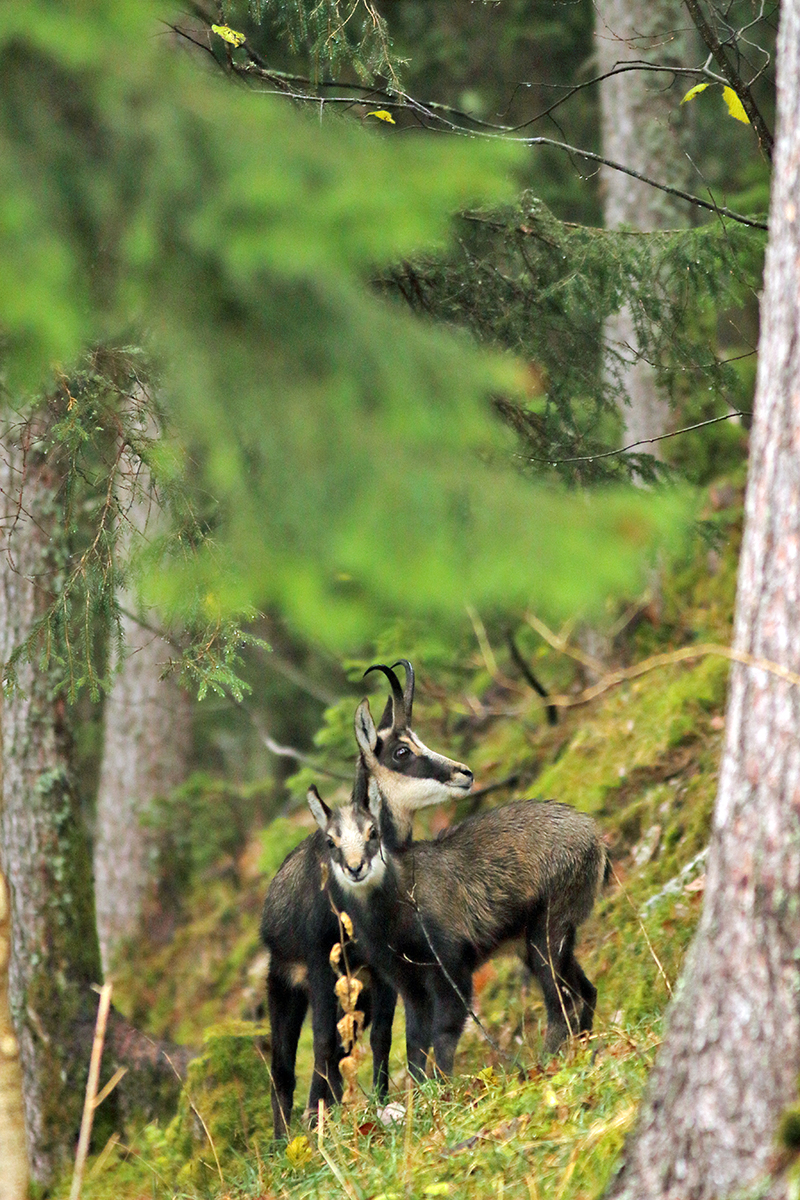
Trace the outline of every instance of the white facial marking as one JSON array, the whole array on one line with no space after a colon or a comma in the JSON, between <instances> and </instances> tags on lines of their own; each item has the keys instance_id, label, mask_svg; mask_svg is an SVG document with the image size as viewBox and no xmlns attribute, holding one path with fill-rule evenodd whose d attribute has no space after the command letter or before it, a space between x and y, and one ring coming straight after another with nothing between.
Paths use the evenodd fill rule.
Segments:
<instances>
[{"instance_id":1,"label":"white facial marking","mask_svg":"<svg viewBox=\"0 0 800 1200\"><path fill-rule=\"evenodd\" d=\"M386 863L380 851L373 857L363 878L355 880L337 861L332 861L331 865L334 876L343 890L351 894L367 894L382 883L386 870Z\"/></svg>"},{"instance_id":2,"label":"white facial marking","mask_svg":"<svg viewBox=\"0 0 800 1200\"><path fill-rule=\"evenodd\" d=\"M359 827L356 817L352 810L344 810L341 815L338 845L340 854L345 864L353 870L357 870L365 859L365 835Z\"/></svg>"}]
</instances>

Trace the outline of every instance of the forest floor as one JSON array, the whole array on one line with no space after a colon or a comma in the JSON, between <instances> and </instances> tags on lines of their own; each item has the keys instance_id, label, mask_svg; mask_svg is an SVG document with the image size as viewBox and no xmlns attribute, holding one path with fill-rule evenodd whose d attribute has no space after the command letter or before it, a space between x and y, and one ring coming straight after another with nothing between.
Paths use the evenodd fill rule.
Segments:
<instances>
[{"instance_id":1,"label":"forest floor","mask_svg":"<svg viewBox=\"0 0 800 1200\"><path fill-rule=\"evenodd\" d=\"M722 745L728 662L716 656L670 664L607 689L589 704L569 709L550 727L534 694L500 698L495 715L458 723L435 730L437 708L420 694L414 725L432 746L468 760L480 786L517 774L516 785L486 795L486 806L527 794L566 801L596 816L609 847L614 877L579 937L579 961L600 992L594 1030L544 1066L539 1061L544 1012L540 996L516 959L496 959L476 977L476 1022L470 1021L459 1046L454 1080L410 1090L403 1060L402 1012L398 1013L391 1064L391 1113L379 1114L367 1091L368 1054L363 1064L364 1094L356 1105L328 1114L322 1131L305 1129L300 1116L311 1072L309 1023L301 1038L293 1137L289 1144L272 1143L266 1026L257 1023L267 960L258 945L258 915L269 878L290 847L313 827L303 811L254 832L236 861L222 860L195 882L183 905L186 915L168 946L142 950L116 985L115 1001L149 1033L198 1046L175 1118L115 1132L91 1161L83 1191L86 1200L179 1196L312 1198L337 1196L373 1200L444 1196L587 1200L600 1196L613 1172L662 1035L663 1017L703 902L704 862ZM706 536L663 582L657 611L642 609L609 650L615 667L696 644L730 642L741 496L710 492ZM574 666L550 649L537 658L536 673L574 690L581 686ZM457 814L429 814L428 830Z\"/></svg>"}]
</instances>

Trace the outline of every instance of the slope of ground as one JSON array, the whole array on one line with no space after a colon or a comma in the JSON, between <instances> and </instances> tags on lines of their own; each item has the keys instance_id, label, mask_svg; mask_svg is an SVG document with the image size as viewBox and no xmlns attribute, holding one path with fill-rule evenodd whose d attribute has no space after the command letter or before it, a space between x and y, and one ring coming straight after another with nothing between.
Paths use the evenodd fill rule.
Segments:
<instances>
[{"instance_id":1,"label":"slope of ground","mask_svg":"<svg viewBox=\"0 0 800 1200\"><path fill-rule=\"evenodd\" d=\"M257 1024L266 963L257 939L259 909L269 877L292 844L312 827L307 814L282 819L252 837L244 853L196 881L183 906L187 915L169 946L141 952L116 991L127 1012L150 1029L199 1046L177 1115L169 1126L151 1125L123 1135L96 1158L83 1192L88 1198L158 1196L329 1197L335 1193L366 1200L435 1196L593 1198L601 1194L620 1152L661 1036L663 1015L701 907L707 841L722 741L727 662L708 657L670 666L607 690L589 704L569 710L553 729L544 722L540 700L515 701L513 714L459 721L430 734L435 706L419 702L415 724L430 743L470 760L482 785L515 775L517 782L484 796L486 806L520 795L556 797L594 814L604 830L614 869L613 880L580 936L579 958L600 992L594 1032L549 1063L539 1064L544 1007L517 960L497 959L476 978L475 1014L460 1043L455 1080L410 1091L403 1061L402 1013L398 1015L391 1068L395 1121L384 1125L366 1093L357 1105L330 1115L321 1134L304 1130L298 1112L289 1146L272 1144L266 1027ZM737 529L735 513L720 520L716 547L699 547L690 563L663 587L660 619L646 618L612 651L623 663L698 641L729 642ZM549 650L536 669L579 692L582 681ZM297 1109L301 1109L310 1074L310 1031L305 1028L299 1055Z\"/></svg>"}]
</instances>

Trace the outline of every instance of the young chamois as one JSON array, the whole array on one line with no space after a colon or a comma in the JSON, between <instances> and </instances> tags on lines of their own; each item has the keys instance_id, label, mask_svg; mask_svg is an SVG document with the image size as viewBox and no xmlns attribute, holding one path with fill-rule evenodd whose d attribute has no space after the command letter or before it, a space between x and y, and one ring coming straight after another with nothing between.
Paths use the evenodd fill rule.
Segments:
<instances>
[{"instance_id":1,"label":"young chamois","mask_svg":"<svg viewBox=\"0 0 800 1200\"><path fill-rule=\"evenodd\" d=\"M391 782L377 752L379 741L366 700L356 713L356 735L368 775L368 805L363 804L363 790L354 794L353 802L332 813L311 788L308 803L325 837L339 906L344 905L353 922L357 945L373 969L403 997L406 1013L408 1066L414 1078L424 1077L431 1045L437 1070L451 1075L454 1055L472 999L472 973L487 959L510 943L518 949L543 991L547 1014L545 1052L554 1053L569 1034L591 1030L597 993L574 957L575 930L589 915L606 873L606 853L593 819L564 804L525 800L470 817L435 841L409 842L398 827L384 790Z\"/></svg>"},{"instance_id":2,"label":"young chamois","mask_svg":"<svg viewBox=\"0 0 800 1200\"><path fill-rule=\"evenodd\" d=\"M341 936L327 887L323 889L321 863L327 860L325 836L319 830L302 842L285 860L269 887L261 915L261 939L270 952L267 992L271 1032L271 1071L274 1136L287 1136L293 1103L298 1036L310 1002L312 1011L314 1066L307 1111L315 1114L320 1098L327 1104L340 1101L343 1087L339 1065L342 1054L337 1031L336 977L328 959L331 949ZM394 670L381 664L368 669L382 671L389 680L392 692L375 736L373 754L383 773L387 810L391 812L399 841L410 840L413 810L467 794L474 779L469 767L429 750L411 729L415 674L408 660L400 660L406 672L406 687L402 690ZM370 1042L373 1056L373 1080L378 1095L385 1096L388 1085L388 1061L397 992L381 978L373 978L371 989L365 988L359 1005L372 1022ZM367 774L359 758L354 789L366 801ZM359 947L348 946L348 963L353 970L365 964Z\"/></svg>"}]
</instances>

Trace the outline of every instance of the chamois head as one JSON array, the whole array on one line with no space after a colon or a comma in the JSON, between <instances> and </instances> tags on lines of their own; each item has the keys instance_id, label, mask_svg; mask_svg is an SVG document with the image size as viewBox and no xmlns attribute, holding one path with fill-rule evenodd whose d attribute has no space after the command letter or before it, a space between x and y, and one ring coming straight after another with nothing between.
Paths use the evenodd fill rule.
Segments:
<instances>
[{"instance_id":1,"label":"chamois head","mask_svg":"<svg viewBox=\"0 0 800 1200\"><path fill-rule=\"evenodd\" d=\"M402 690L393 669L382 664L373 665L368 671L379 670L386 674L393 691L377 730L372 717L368 700L362 700L355 714L355 733L364 770L380 791L384 801L397 818L416 809L465 795L472 788L473 774L467 766L430 750L410 728L410 715L413 702L414 676L410 662L400 659L406 670L406 689Z\"/></svg>"},{"instance_id":2,"label":"chamois head","mask_svg":"<svg viewBox=\"0 0 800 1200\"><path fill-rule=\"evenodd\" d=\"M377 823L365 803L366 796L356 787L352 801L333 810L325 804L313 784L307 792L307 800L312 813L326 838L331 868L339 884L347 891L368 890L380 883L384 877L386 864L381 852Z\"/></svg>"}]
</instances>

